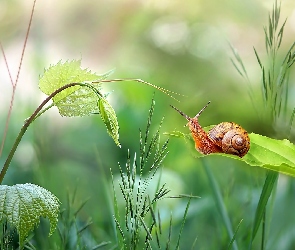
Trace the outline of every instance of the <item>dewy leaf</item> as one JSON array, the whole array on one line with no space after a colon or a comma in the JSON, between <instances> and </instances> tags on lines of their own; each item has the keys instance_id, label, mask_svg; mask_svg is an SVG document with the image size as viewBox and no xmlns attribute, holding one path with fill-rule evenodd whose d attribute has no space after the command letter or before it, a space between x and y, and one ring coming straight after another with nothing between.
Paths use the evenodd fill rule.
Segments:
<instances>
[{"instance_id":1,"label":"dewy leaf","mask_svg":"<svg viewBox=\"0 0 295 250\"><path fill-rule=\"evenodd\" d=\"M74 61L60 62L55 65L51 66L49 69L45 70L44 75L40 78L39 83L39 87L41 91L48 95L52 94L55 91L65 85L71 83L79 83L88 82L99 91L100 87L99 80L105 79L112 73L111 71L101 75L96 74L87 69L81 69L81 60L72 60ZM58 107L59 111L62 116L84 116L98 111L97 108L97 102L98 98L96 93L90 88L86 86L74 86L64 90L56 95L53 99L54 104Z\"/></svg>"},{"instance_id":2,"label":"dewy leaf","mask_svg":"<svg viewBox=\"0 0 295 250\"><path fill-rule=\"evenodd\" d=\"M100 98L98 102L99 110L100 115L107 128L107 130L109 134L113 139L117 146L118 145L120 148L119 137L119 127L116 115L114 110L107 100L103 98Z\"/></svg>"},{"instance_id":3,"label":"dewy leaf","mask_svg":"<svg viewBox=\"0 0 295 250\"><path fill-rule=\"evenodd\" d=\"M256 166L264 168L278 172L295 177L295 145L286 139L282 140L278 140L267 137L257 134L253 133L249 134L250 140L250 149L248 153L242 158L233 155L225 154L217 154L236 159L241 160L252 166ZM164 133L168 136L182 138L191 142L188 144L194 145L194 142L190 135L181 133L182 132L174 131L170 133ZM200 157L205 156L196 151L194 155L196 157ZM216 154L210 154L213 155L218 155Z\"/></svg>"},{"instance_id":4,"label":"dewy leaf","mask_svg":"<svg viewBox=\"0 0 295 250\"><path fill-rule=\"evenodd\" d=\"M39 186L32 184L19 184L12 186L0 185L0 221L7 220L9 224L17 228L19 235L20 246L23 246L25 239L29 233L39 222L40 216L49 218L50 224L50 230L49 234L51 235L54 231L57 225L59 208L60 204L58 199L52 193L45 189Z\"/></svg>"}]
</instances>

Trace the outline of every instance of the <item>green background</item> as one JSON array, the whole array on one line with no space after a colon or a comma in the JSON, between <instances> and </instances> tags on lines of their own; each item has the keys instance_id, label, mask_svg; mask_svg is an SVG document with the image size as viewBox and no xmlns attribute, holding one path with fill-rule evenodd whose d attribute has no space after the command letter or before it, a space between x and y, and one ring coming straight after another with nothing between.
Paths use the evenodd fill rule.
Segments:
<instances>
[{"instance_id":1,"label":"green background","mask_svg":"<svg viewBox=\"0 0 295 250\"><path fill-rule=\"evenodd\" d=\"M91 216L94 223L89 230L97 242L114 240L112 213L109 203L112 198L109 168L116 176L118 172L117 163L125 164L128 148L132 154L139 149L139 127L144 131L152 96L155 91L156 106L154 120L155 129L163 116L165 117L161 132L176 130L188 132L185 119L168 105L173 105L192 117L210 100L211 104L200 117L201 125L206 126L225 121L233 121L242 125L247 131L281 139L285 131L281 131L279 126L274 128L262 118L260 70L253 51L253 45L264 61L266 59L263 27L268 23L268 13L272 8L273 1L177 1L134 0L92 1L70 1L37 1L31 30L22 67L5 146L0 161L2 166L24 121L46 97L38 90L38 78L50 64L55 64L60 60L82 59L82 67L101 73L116 68L112 78L140 78L151 83L181 94L178 102L160 92L145 85L133 82L107 83L103 85L104 93L110 92L108 99L117 113L120 130L121 149L117 147L107 133L103 122L96 116L77 118L64 118L59 116L57 109L53 108L41 117L29 128L20 145L3 183L9 185L28 182L40 185L55 194L65 205L67 193L72 194L77 186L77 206L89 196L89 200L80 214L79 220L85 221ZM172 195L186 193L203 197L192 202L181 242L181 250L190 248L196 238L195 249L224 249L230 241L213 199L212 190L200 160L194 158L183 140L171 139L167 158L164 162L163 177ZM237 239L240 246L246 248L257 204L265 176L265 170L248 166L242 162L219 156L209 156L207 161L221 189L225 204L234 228L243 219ZM266 249L291 249L295 242L294 217L294 201L295 183L292 178L280 175L275 196L271 201L272 206ZM32 2L1 0L0 5L0 39L6 55L12 75L15 80ZM3 134L12 88L2 55L0 61L0 139ZM282 58L294 40L295 2L286 0L282 4L281 21L288 17L281 48ZM175 232L177 236L179 224L186 204L186 200L162 200L159 205L163 210L163 223L168 226L170 211L174 217ZM238 73L230 62L232 55L228 43L237 48L245 64L255 94L253 106L248 93L249 85ZM290 115L294 105L294 75L291 74L290 83ZM294 128L289 139L294 143ZM281 127L289 121L281 119Z\"/></svg>"}]
</instances>

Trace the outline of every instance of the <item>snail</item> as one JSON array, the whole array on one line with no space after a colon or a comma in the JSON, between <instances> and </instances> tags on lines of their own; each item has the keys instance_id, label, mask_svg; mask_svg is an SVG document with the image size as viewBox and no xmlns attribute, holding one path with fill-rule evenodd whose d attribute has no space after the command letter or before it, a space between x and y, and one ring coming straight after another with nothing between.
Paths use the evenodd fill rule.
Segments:
<instances>
[{"instance_id":1,"label":"snail","mask_svg":"<svg viewBox=\"0 0 295 250\"><path fill-rule=\"evenodd\" d=\"M206 155L213 153L223 153L235 155L242 157L247 154L250 148L250 139L246 130L239 125L233 122L223 122L215 126L207 133L204 130L198 122L198 118L203 111L207 108L210 103L209 100L208 104L201 109L196 116L192 118L187 115L175 107L171 105L169 105L173 108L188 120L188 125L193 137L195 144L195 148L201 153Z\"/></svg>"}]
</instances>

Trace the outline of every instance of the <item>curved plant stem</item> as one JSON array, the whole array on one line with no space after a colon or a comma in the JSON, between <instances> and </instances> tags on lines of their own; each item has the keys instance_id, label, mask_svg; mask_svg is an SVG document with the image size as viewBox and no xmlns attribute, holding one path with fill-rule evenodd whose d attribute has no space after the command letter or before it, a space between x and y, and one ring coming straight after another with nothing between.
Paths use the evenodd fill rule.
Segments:
<instances>
[{"instance_id":1,"label":"curved plant stem","mask_svg":"<svg viewBox=\"0 0 295 250\"><path fill-rule=\"evenodd\" d=\"M0 173L0 184L1 184L3 180L9 166L17 148L23 136L31 123L38 117L48 109L46 107L44 112L42 109L55 95L56 95L62 91L70 87L72 87L78 85L90 88L91 89L101 98L102 98L102 96L100 92L94 87L90 84L86 83L69 83L71 84L67 84L60 88L55 91L51 94L43 101L29 118L25 120L24 124L21 129L12 147L8 156Z\"/></svg>"}]
</instances>

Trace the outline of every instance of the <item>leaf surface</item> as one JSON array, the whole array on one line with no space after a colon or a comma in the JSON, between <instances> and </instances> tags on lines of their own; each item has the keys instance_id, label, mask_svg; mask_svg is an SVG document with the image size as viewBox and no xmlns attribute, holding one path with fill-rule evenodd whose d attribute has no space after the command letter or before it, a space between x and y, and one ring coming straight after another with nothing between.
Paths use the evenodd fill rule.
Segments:
<instances>
[{"instance_id":1,"label":"leaf surface","mask_svg":"<svg viewBox=\"0 0 295 250\"><path fill-rule=\"evenodd\" d=\"M81 68L81 60L74 60L72 61L60 62L48 68L40 79L39 82L39 87L42 92L48 95L52 94L53 92L67 84L74 83L81 83L81 85L85 82L88 82L90 84L99 92L100 88L99 80L107 78L112 72L110 71L104 74L100 75L91 72L90 70ZM62 91L56 95L52 98L54 103L57 107L59 109L59 113L63 116L82 116L89 115L98 111L97 108L97 99L99 98L96 92L85 85L85 86L73 86L66 89ZM93 82L98 81L95 83Z\"/></svg>"},{"instance_id":2,"label":"leaf surface","mask_svg":"<svg viewBox=\"0 0 295 250\"><path fill-rule=\"evenodd\" d=\"M252 133L249 134L250 140L250 149L248 153L242 158L232 155L220 153L210 155L221 155L243 161L252 166L256 166L268 169L274 171L278 172L295 177L295 145L286 139L282 140L278 140L257 134ZM190 134L185 134L178 131L174 131L166 134L172 137L183 138L187 142L190 147L194 147L194 142ZM202 157L206 155L204 155L195 150L194 155L196 157Z\"/></svg>"},{"instance_id":3,"label":"leaf surface","mask_svg":"<svg viewBox=\"0 0 295 250\"><path fill-rule=\"evenodd\" d=\"M103 98L100 98L98 102L99 109L99 113L103 121L107 128L107 130L109 134L113 139L117 146L118 145L120 148L119 137L119 125L117 119L116 114L114 110L107 100Z\"/></svg>"},{"instance_id":4,"label":"leaf surface","mask_svg":"<svg viewBox=\"0 0 295 250\"><path fill-rule=\"evenodd\" d=\"M12 186L0 185L0 220L6 219L8 223L16 228L19 234L20 246L23 246L25 239L28 235L39 222L40 216L48 218L50 222L50 229L49 236L53 233L57 225L58 219L58 215L60 203L56 196L47 190L39 186L32 184L26 183L28 184L19 184Z\"/></svg>"}]
</instances>

